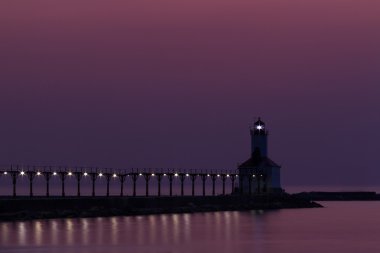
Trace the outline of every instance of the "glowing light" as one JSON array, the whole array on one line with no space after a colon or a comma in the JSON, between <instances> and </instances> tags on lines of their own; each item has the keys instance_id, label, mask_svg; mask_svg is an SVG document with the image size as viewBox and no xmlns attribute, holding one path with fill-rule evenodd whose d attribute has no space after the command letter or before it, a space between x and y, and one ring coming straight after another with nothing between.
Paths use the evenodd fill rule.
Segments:
<instances>
[{"instance_id":1,"label":"glowing light","mask_svg":"<svg viewBox=\"0 0 380 253\"><path fill-rule=\"evenodd\" d=\"M57 175L57 173L55 172L53 172L53 175Z\"/></svg>"},{"instance_id":2,"label":"glowing light","mask_svg":"<svg viewBox=\"0 0 380 253\"><path fill-rule=\"evenodd\" d=\"M255 177L255 175L252 175L252 177Z\"/></svg>"},{"instance_id":3,"label":"glowing light","mask_svg":"<svg viewBox=\"0 0 380 253\"><path fill-rule=\"evenodd\" d=\"M7 175L7 172L6 171L2 174Z\"/></svg>"},{"instance_id":4,"label":"glowing light","mask_svg":"<svg viewBox=\"0 0 380 253\"><path fill-rule=\"evenodd\" d=\"M100 178L101 177L104 175L101 173L98 174Z\"/></svg>"},{"instance_id":5,"label":"glowing light","mask_svg":"<svg viewBox=\"0 0 380 253\"><path fill-rule=\"evenodd\" d=\"M25 175L25 172L23 171L20 172L21 175Z\"/></svg>"},{"instance_id":6,"label":"glowing light","mask_svg":"<svg viewBox=\"0 0 380 253\"><path fill-rule=\"evenodd\" d=\"M113 176L114 178L117 177L117 174L114 173Z\"/></svg>"},{"instance_id":7,"label":"glowing light","mask_svg":"<svg viewBox=\"0 0 380 253\"><path fill-rule=\"evenodd\" d=\"M257 125L256 128L258 130L262 130L264 127L261 125Z\"/></svg>"},{"instance_id":8,"label":"glowing light","mask_svg":"<svg viewBox=\"0 0 380 253\"><path fill-rule=\"evenodd\" d=\"M85 171L83 175L86 176L89 174L86 172Z\"/></svg>"},{"instance_id":9,"label":"glowing light","mask_svg":"<svg viewBox=\"0 0 380 253\"><path fill-rule=\"evenodd\" d=\"M174 176L177 177L178 175L176 172Z\"/></svg>"},{"instance_id":10,"label":"glowing light","mask_svg":"<svg viewBox=\"0 0 380 253\"><path fill-rule=\"evenodd\" d=\"M228 174L225 176L230 177L230 175Z\"/></svg>"},{"instance_id":11,"label":"glowing light","mask_svg":"<svg viewBox=\"0 0 380 253\"><path fill-rule=\"evenodd\" d=\"M72 174L72 172L68 172L68 175L71 176Z\"/></svg>"},{"instance_id":12,"label":"glowing light","mask_svg":"<svg viewBox=\"0 0 380 253\"><path fill-rule=\"evenodd\" d=\"M155 176L154 172L153 174L152 172L151 176Z\"/></svg>"},{"instance_id":13,"label":"glowing light","mask_svg":"<svg viewBox=\"0 0 380 253\"><path fill-rule=\"evenodd\" d=\"M207 178L208 177L211 175L207 174Z\"/></svg>"},{"instance_id":14,"label":"glowing light","mask_svg":"<svg viewBox=\"0 0 380 253\"><path fill-rule=\"evenodd\" d=\"M142 173L139 173L139 176L142 176Z\"/></svg>"},{"instance_id":15,"label":"glowing light","mask_svg":"<svg viewBox=\"0 0 380 253\"><path fill-rule=\"evenodd\" d=\"M163 176L166 176L166 174L163 174Z\"/></svg>"},{"instance_id":16,"label":"glowing light","mask_svg":"<svg viewBox=\"0 0 380 253\"><path fill-rule=\"evenodd\" d=\"M190 174L186 174L186 177L190 176L188 175Z\"/></svg>"},{"instance_id":17,"label":"glowing light","mask_svg":"<svg viewBox=\"0 0 380 253\"><path fill-rule=\"evenodd\" d=\"M42 174L39 172L37 172L38 177L40 175Z\"/></svg>"},{"instance_id":18,"label":"glowing light","mask_svg":"<svg viewBox=\"0 0 380 253\"><path fill-rule=\"evenodd\" d=\"M220 177L219 173L218 175L217 173L217 177Z\"/></svg>"}]
</instances>

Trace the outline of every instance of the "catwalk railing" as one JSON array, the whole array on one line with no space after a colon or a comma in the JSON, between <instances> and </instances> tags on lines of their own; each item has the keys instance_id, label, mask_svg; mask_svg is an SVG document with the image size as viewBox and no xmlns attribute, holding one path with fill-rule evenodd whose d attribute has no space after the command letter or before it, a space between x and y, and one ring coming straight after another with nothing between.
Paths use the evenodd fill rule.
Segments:
<instances>
[{"instance_id":1,"label":"catwalk railing","mask_svg":"<svg viewBox=\"0 0 380 253\"><path fill-rule=\"evenodd\" d=\"M79 167L34 166L11 166L8 168L0 168L0 176L10 176L12 181L13 189L13 196L17 197L17 182L20 177L27 177L29 184L29 196L33 197L33 182L36 177L44 177L46 185L46 196L50 197L50 181L52 177L59 177L61 185L61 197L66 196L65 188L65 184L67 177L75 177L77 185L77 196L81 196L81 181L83 177L90 177L92 188L91 196L95 196L95 181L100 178L105 178L106 182L106 196L110 196L110 188L111 178L118 178L120 185L120 196L124 196L124 186L126 178L130 178L132 182L132 196L136 196L136 186L137 182L141 177L145 182L145 196L149 196L149 182L153 179L157 180L157 197L162 195L161 189L162 179L167 177L169 184L169 196L173 196L173 179L178 178L180 182L180 186L181 196L185 196L184 187L185 180L191 180L191 195L195 196L195 181L199 178L202 183L202 195L206 196L206 181L211 180L212 186L212 195L215 195L215 186L218 181L222 183L222 194L226 195L226 181L230 179L231 185L231 194L235 188L235 181L238 175L235 170L201 170L169 169L132 169L128 170L116 169L107 169Z\"/></svg>"}]
</instances>

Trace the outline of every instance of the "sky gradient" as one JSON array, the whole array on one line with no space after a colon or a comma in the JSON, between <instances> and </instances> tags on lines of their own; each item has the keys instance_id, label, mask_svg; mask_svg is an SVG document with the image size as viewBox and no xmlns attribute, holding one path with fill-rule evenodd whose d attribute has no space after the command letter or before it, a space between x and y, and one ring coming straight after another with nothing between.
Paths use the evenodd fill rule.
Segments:
<instances>
[{"instance_id":1,"label":"sky gradient","mask_svg":"<svg viewBox=\"0 0 380 253\"><path fill-rule=\"evenodd\" d=\"M127 168L140 167L204 168L211 169L234 168L249 157L250 149L249 127L254 117L261 116L270 130L269 156L282 166L282 185L380 185L379 151L380 135L380 2L376 0L210 0L69 1L0 1L0 163L4 165L12 163L74 165Z\"/></svg>"}]
</instances>

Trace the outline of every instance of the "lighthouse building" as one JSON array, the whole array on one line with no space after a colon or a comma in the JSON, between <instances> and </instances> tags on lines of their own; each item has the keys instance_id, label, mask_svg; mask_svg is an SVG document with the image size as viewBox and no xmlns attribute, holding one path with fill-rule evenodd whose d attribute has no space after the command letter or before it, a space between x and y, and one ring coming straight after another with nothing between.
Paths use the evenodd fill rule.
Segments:
<instances>
[{"instance_id":1,"label":"lighthouse building","mask_svg":"<svg viewBox=\"0 0 380 253\"><path fill-rule=\"evenodd\" d=\"M273 161L268 156L268 130L267 130L264 122L259 118L250 129L251 141L251 154L250 158L238 166L239 180L239 189L241 194L258 194L278 192L282 192L280 177L280 166Z\"/></svg>"}]
</instances>

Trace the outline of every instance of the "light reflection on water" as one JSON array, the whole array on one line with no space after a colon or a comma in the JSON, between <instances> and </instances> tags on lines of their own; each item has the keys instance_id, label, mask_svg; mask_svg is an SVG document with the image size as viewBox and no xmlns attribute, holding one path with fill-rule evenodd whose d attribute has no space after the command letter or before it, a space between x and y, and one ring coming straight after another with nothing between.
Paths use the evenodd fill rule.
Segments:
<instances>
[{"instance_id":1,"label":"light reflection on water","mask_svg":"<svg viewBox=\"0 0 380 253\"><path fill-rule=\"evenodd\" d=\"M299 209L274 211L224 212L189 214L157 215L126 217L65 219L7 222L0 222L0 252L107 252L111 253L126 252L244 252L266 253L283 252L287 253L300 252L343 252L348 253L365 252L380 252L380 246L377 242L380 237L380 202L326 202L327 208L319 209Z\"/></svg>"}]
</instances>

